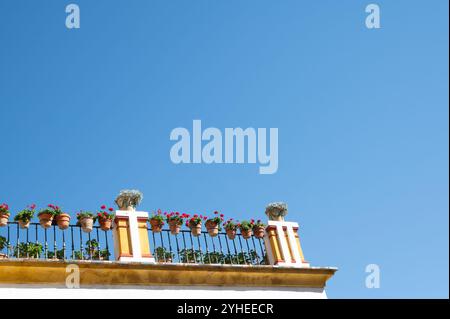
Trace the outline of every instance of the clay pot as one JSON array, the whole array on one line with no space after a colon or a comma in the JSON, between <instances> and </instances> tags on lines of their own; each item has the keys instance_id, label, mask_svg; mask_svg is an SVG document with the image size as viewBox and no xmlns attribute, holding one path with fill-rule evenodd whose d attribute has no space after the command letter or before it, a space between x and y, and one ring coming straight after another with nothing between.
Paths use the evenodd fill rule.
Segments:
<instances>
[{"instance_id":1,"label":"clay pot","mask_svg":"<svg viewBox=\"0 0 450 319\"><path fill-rule=\"evenodd\" d=\"M190 226L192 236L197 237L201 235L202 228L201 224L197 224L199 225L194 225Z\"/></svg>"},{"instance_id":2,"label":"clay pot","mask_svg":"<svg viewBox=\"0 0 450 319\"><path fill-rule=\"evenodd\" d=\"M236 230L231 229L227 229L226 232L227 235L230 240L234 240L236 236Z\"/></svg>"},{"instance_id":3,"label":"clay pot","mask_svg":"<svg viewBox=\"0 0 450 319\"><path fill-rule=\"evenodd\" d=\"M90 233L93 229L93 218L91 217L84 217L79 220L79 222L83 231L87 233Z\"/></svg>"},{"instance_id":4,"label":"clay pot","mask_svg":"<svg viewBox=\"0 0 450 319\"><path fill-rule=\"evenodd\" d=\"M251 237L253 233L251 229L249 230L242 230L241 228L241 233L244 239L248 239L251 238Z\"/></svg>"},{"instance_id":5,"label":"clay pot","mask_svg":"<svg viewBox=\"0 0 450 319\"><path fill-rule=\"evenodd\" d=\"M54 217L52 214L46 213L41 213L43 214L39 214L38 216L40 224L44 229L50 228L52 226L52 222Z\"/></svg>"},{"instance_id":6,"label":"clay pot","mask_svg":"<svg viewBox=\"0 0 450 319\"><path fill-rule=\"evenodd\" d=\"M0 227L6 226L8 224L8 220L10 215L8 214L0 213Z\"/></svg>"},{"instance_id":7,"label":"clay pot","mask_svg":"<svg viewBox=\"0 0 450 319\"><path fill-rule=\"evenodd\" d=\"M253 230L254 232L254 236L257 238L263 238L265 233L265 231L264 227L259 226L255 226Z\"/></svg>"},{"instance_id":8,"label":"clay pot","mask_svg":"<svg viewBox=\"0 0 450 319\"><path fill-rule=\"evenodd\" d=\"M63 213L60 214L56 216L56 221L59 228L59 229L64 230L68 228L69 228L70 222L70 215Z\"/></svg>"},{"instance_id":9,"label":"clay pot","mask_svg":"<svg viewBox=\"0 0 450 319\"><path fill-rule=\"evenodd\" d=\"M22 229L28 229L30 224L30 220L24 221L22 220L18 220L19 227Z\"/></svg>"},{"instance_id":10,"label":"clay pot","mask_svg":"<svg viewBox=\"0 0 450 319\"><path fill-rule=\"evenodd\" d=\"M150 219L150 223L152 232L157 233L161 232L163 224L158 220L154 219Z\"/></svg>"},{"instance_id":11,"label":"clay pot","mask_svg":"<svg viewBox=\"0 0 450 319\"><path fill-rule=\"evenodd\" d=\"M8 257L6 254L0 253L0 259L7 259Z\"/></svg>"},{"instance_id":12,"label":"clay pot","mask_svg":"<svg viewBox=\"0 0 450 319\"><path fill-rule=\"evenodd\" d=\"M98 220L100 221L99 222L101 230L106 231L110 230L112 226L112 220L108 218L102 218Z\"/></svg>"},{"instance_id":13,"label":"clay pot","mask_svg":"<svg viewBox=\"0 0 450 319\"><path fill-rule=\"evenodd\" d=\"M210 236L213 237L217 236L219 232L219 229L218 224L210 221L207 221L205 225Z\"/></svg>"},{"instance_id":14,"label":"clay pot","mask_svg":"<svg viewBox=\"0 0 450 319\"><path fill-rule=\"evenodd\" d=\"M176 235L179 234L181 227L182 226L178 224L177 221L173 221L169 222L169 228L172 235Z\"/></svg>"}]
</instances>

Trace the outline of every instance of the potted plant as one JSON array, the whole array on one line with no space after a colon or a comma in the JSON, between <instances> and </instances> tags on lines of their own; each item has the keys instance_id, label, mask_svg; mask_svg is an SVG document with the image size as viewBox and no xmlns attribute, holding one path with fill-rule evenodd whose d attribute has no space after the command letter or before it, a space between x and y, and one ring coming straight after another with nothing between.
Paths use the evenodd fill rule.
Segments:
<instances>
[{"instance_id":1,"label":"potted plant","mask_svg":"<svg viewBox=\"0 0 450 319\"><path fill-rule=\"evenodd\" d=\"M34 217L36 205L32 204L25 209L21 211L14 217L14 221L18 222L19 226L21 229L25 229L29 228L30 222L33 217Z\"/></svg>"},{"instance_id":2,"label":"potted plant","mask_svg":"<svg viewBox=\"0 0 450 319\"><path fill-rule=\"evenodd\" d=\"M65 213L57 206L56 205L54 209L55 213L55 218L54 218L59 229L64 230L68 228L69 228L71 218L69 214Z\"/></svg>"},{"instance_id":3,"label":"potted plant","mask_svg":"<svg viewBox=\"0 0 450 319\"><path fill-rule=\"evenodd\" d=\"M91 212L86 212L80 211L77 215L78 224L79 224L84 232L89 233L93 230L94 216Z\"/></svg>"},{"instance_id":4,"label":"potted plant","mask_svg":"<svg viewBox=\"0 0 450 319\"><path fill-rule=\"evenodd\" d=\"M39 258L40 256L43 252L43 248L42 244L38 243L28 242L23 242L14 247L13 252L13 256L19 258L33 258L31 259Z\"/></svg>"},{"instance_id":5,"label":"potted plant","mask_svg":"<svg viewBox=\"0 0 450 319\"><path fill-rule=\"evenodd\" d=\"M214 214L215 216L212 218L207 219L205 225L210 236L213 237L217 236L219 232L221 229L221 224L223 221L223 214L220 214L219 216L219 212L215 211Z\"/></svg>"},{"instance_id":6,"label":"potted plant","mask_svg":"<svg viewBox=\"0 0 450 319\"><path fill-rule=\"evenodd\" d=\"M242 235L244 239L250 239L253 233L254 221L252 220L250 221L242 221L242 222L238 224L238 228L239 228Z\"/></svg>"},{"instance_id":7,"label":"potted plant","mask_svg":"<svg viewBox=\"0 0 450 319\"><path fill-rule=\"evenodd\" d=\"M42 209L38 214L39 221L41 226L45 229L50 228L52 224L52 222L56 213L55 210L57 206L53 205L54 204L49 204L46 208Z\"/></svg>"},{"instance_id":8,"label":"potted plant","mask_svg":"<svg viewBox=\"0 0 450 319\"><path fill-rule=\"evenodd\" d=\"M2 251L7 245L7 241L5 237L1 236L0 237L0 251ZM5 259L9 257L6 254L0 253L0 259Z\"/></svg>"},{"instance_id":9,"label":"potted plant","mask_svg":"<svg viewBox=\"0 0 450 319\"><path fill-rule=\"evenodd\" d=\"M226 221L223 225L225 229L227 235L230 240L234 240L236 236L237 225L233 220L231 217L230 219Z\"/></svg>"},{"instance_id":10,"label":"potted plant","mask_svg":"<svg viewBox=\"0 0 450 319\"><path fill-rule=\"evenodd\" d=\"M140 191L136 190L121 190L118 196L115 201L121 211L122 210L134 211L136 207L140 204L143 198L143 194Z\"/></svg>"},{"instance_id":11,"label":"potted plant","mask_svg":"<svg viewBox=\"0 0 450 319\"><path fill-rule=\"evenodd\" d=\"M104 231L106 231L110 230L112 226L112 222L114 218L114 214L112 212L115 210L112 208L108 208L108 213L106 210L106 206L102 204L101 209L102 210L97 213L97 220L100 226L100 228Z\"/></svg>"},{"instance_id":12,"label":"potted plant","mask_svg":"<svg viewBox=\"0 0 450 319\"><path fill-rule=\"evenodd\" d=\"M151 230L156 233L158 233L162 231L162 228L164 224L164 217L160 209L158 209L157 213L153 213L153 214L149 219L150 224L151 226Z\"/></svg>"},{"instance_id":13,"label":"potted plant","mask_svg":"<svg viewBox=\"0 0 450 319\"><path fill-rule=\"evenodd\" d=\"M157 247L155 250L155 255L158 262L164 262L171 263L173 260L174 254L167 250L166 248L162 247Z\"/></svg>"},{"instance_id":14,"label":"potted plant","mask_svg":"<svg viewBox=\"0 0 450 319\"><path fill-rule=\"evenodd\" d=\"M284 216L286 216L288 212L287 204L282 202L275 202L267 205L265 212L266 215L268 216L270 220L279 221L284 221Z\"/></svg>"},{"instance_id":15,"label":"potted plant","mask_svg":"<svg viewBox=\"0 0 450 319\"><path fill-rule=\"evenodd\" d=\"M266 226L261 220L257 220L255 224L254 223L253 232L255 237L258 238L263 238L265 234L265 226Z\"/></svg>"},{"instance_id":16,"label":"potted plant","mask_svg":"<svg viewBox=\"0 0 450 319\"><path fill-rule=\"evenodd\" d=\"M191 234L195 237L197 237L201 235L201 233L202 221L207 219L207 217L203 217L201 214L200 216L196 214L188 220L186 222L186 226L191 229Z\"/></svg>"},{"instance_id":17,"label":"potted plant","mask_svg":"<svg viewBox=\"0 0 450 319\"><path fill-rule=\"evenodd\" d=\"M189 218L189 215L184 213L182 215L178 212L172 212L169 214L165 213L166 217L166 220L169 226L170 231L172 235L175 235L179 234L181 227L183 223L186 218Z\"/></svg>"},{"instance_id":18,"label":"potted plant","mask_svg":"<svg viewBox=\"0 0 450 319\"><path fill-rule=\"evenodd\" d=\"M6 226L8 224L9 216L10 216L9 207L7 204L4 203L0 205L0 227Z\"/></svg>"}]
</instances>

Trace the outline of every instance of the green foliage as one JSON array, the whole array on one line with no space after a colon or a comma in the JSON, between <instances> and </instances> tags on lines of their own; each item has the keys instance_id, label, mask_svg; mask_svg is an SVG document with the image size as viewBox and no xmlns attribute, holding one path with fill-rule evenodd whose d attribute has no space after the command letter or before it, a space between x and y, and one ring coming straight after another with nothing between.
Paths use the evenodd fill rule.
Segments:
<instances>
[{"instance_id":1,"label":"green foliage","mask_svg":"<svg viewBox=\"0 0 450 319\"><path fill-rule=\"evenodd\" d=\"M42 244L38 243L34 243L30 242L27 243L23 242L25 243L20 243L16 246L14 247L13 252L14 257L23 258L39 258L43 251L43 247Z\"/></svg>"},{"instance_id":2,"label":"green foliage","mask_svg":"<svg viewBox=\"0 0 450 319\"><path fill-rule=\"evenodd\" d=\"M25 209L21 211L14 217L14 221L21 221L25 223L30 221L34 216L35 211L30 209Z\"/></svg>"},{"instance_id":3,"label":"green foliage","mask_svg":"<svg viewBox=\"0 0 450 319\"><path fill-rule=\"evenodd\" d=\"M1 236L0 237L0 250L3 250L7 245L7 241L5 237Z\"/></svg>"},{"instance_id":4,"label":"green foliage","mask_svg":"<svg viewBox=\"0 0 450 319\"><path fill-rule=\"evenodd\" d=\"M65 259L64 256L64 252L65 252L62 248L61 250L57 250L56 253L56 258L55 256L55 252L51 251L48 251L47 254L47 258L50 259L54 259L52 258L59 259Z\"/></svg>"},{"instance_id":5,"label":"green foliage","mask_svg":"<svg viewBox=\"0 0 450 319\"><path fill-rule=\"evenodd\" d=\"M79 260L109 260L110 254L109 250L105 249L100 249L99 251L99 243L94 239L86 241L85 246L84 252L78 251L74 251L74 259Z\"/></svg>"},{"instance_id":6,"label":"green foliage","mask_svg":"<svg viewBox=\"0 0 450 319\"><path fill-rule=\"evenodd\" d=\"M202 259L201 257L202 255L200 250L188 249L184 249L179 252L180 260L183 263L200 263Z\"/></svg>"},{"instance_id":7,"label":"green foliage","mask_svg":"<svg viewBox=\"0 0 450 319\"><path fill-rule=\"evenodd\" d=\"M169 262L173 260L174 256L175 255L166 249L167 248L161 247L157 247L155 250L155 256L158 261L165 262L165 261Z\"/></svg>"}]
</instances>

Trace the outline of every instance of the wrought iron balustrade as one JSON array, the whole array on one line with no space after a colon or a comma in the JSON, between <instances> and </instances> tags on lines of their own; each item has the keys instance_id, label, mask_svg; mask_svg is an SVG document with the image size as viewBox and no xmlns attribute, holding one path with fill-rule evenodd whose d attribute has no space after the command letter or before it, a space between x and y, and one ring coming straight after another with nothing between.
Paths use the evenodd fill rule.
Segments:
<instances>
[{"instance_id":1,"label":"wrought iron balustrade","mask_svg":"<svg viewBox=\"0 0 450 319\"><path fill-rule=\"evenodd\" d=\"M60 230L56 224L45 230L39 223L31 223L27 229L21 229L18 223L13 221L0 228L0 237L4 238L4 247L0 251L0 257L12 259L21 258L68 260L95 260L100 261L115 260L112 231L102 231L99 226L95 226L91 232L85 233L79 225L70 225L68 229ZM225 232L220 232L216 237L211 237L207 231L202 231L201 235L196 237L188 230L182 229L178 235L172 235L168 229L164 229L157 234L148 228L151 252L157 262L162 263L222 264L237 265L262 265L267 264L265 247L262 239L253 236L245 240L241 234L236 234L235 239L229 239Z\"/></svg>"},{"instance_id":2,"label":"wrought iron balustrade","mask_svg":"<svg viewBox=\"0 0 450 319\"><path fill-rule=\"evenodd\" d=\"M94 226L92 231L88 233L83 232L81 226L77 225L70 225L68 229L64 230L59 229L57 225L53 225L49 228L45 229L38 223L30 223L29 228L21 229L17 222L10 222L5 226L0 228L0 236L4 238L4 246L0 253L2 253L4 258L60 259L63 260L112 260L113 256L112 231L102 231L99 226Z\"/></svg>"},{"instance_id":3,"label":"wrought iron balustrade","mask_svg":"<svg viewBox=\"0 0 450 319\"><path fill-rule=\"evenodd\" d=\"M180 230L179 235L172 235L169 230L165 229L158 233L153 232L148 228L153 256L157 262L174 263L213 264L248 265L262 265L267 264L265 248L263 240L254 236L245 240L241 234L236 234L235 239L229 239L225 232L220 232L216 237L211 237L207 231L202 231L201 236L193 236L189 230Z\"/></svg>"}]
</instances>

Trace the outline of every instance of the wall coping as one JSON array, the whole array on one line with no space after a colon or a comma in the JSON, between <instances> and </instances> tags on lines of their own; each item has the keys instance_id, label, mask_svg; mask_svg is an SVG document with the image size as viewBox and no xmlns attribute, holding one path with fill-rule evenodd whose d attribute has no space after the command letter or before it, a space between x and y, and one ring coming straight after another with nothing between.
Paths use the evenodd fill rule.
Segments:
<instances>
[{"instance_id":1,"label":"wall coping","mask_svg":"<svg viewBox=\"0 0 450 319\"><path fill-rule=\"evenodd\" d=\"M0 259L0 285L21 285L56 286L64 287L67 276L71 274L65 270L68 265L78 265L80 273L80 287L85 288L92 287L137 286L192 286L247 287L288 287L311 288L324 288L328 279L332 277L338 269L333 267L308 267L304 268L284 267L265 265L256 266L248 265L215 265L193 264L167 264L161 263L151 264L135 262L99 261L74 261L18 259L11 260L5 259Z\"/></svg>"}]
</instances>

